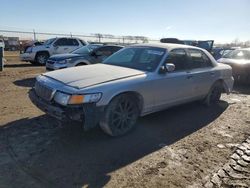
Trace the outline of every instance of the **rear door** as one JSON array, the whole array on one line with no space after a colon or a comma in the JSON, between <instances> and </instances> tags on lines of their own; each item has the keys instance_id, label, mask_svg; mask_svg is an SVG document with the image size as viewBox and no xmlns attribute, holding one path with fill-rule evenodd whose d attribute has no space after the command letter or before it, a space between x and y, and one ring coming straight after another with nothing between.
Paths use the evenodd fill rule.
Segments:
<instances>
[{"instance_id":1,"label":"rear door","mask_svg":"<svg viewBox=\"0 0 250 188\"><path fill-rule=\"evenodd\" d=\"M69 53L74 50L80 47L79 43L76 39L64 38L60 38L53 44L54 50L54 54L60 54Z\"/></svg>"},{"instance_id":2,"label":"rear door","mask_svg":"<svg viewBox=\"0 0 250 188\"><path fill-rule=\"evenodd\" d=\"M189 76L193 83L194 89L194 98L204 97L208 92L210 88L214 82L217 76L215 70L213 69L215 69L210 59L202 50L196 49L187 49L187 50L189 57L188 66L189 70L188 72Z\"/></svg>"},{"instance_id":3,"label":"rear door","mask_svg":"<svg viewBox=\"0 0 250 188\"><path fill-rule=\"evenodd\" d=\"M188 72L188 59L186 51L183 49L175 49L171 51L170 51L165 63L171 63L175 65L175 71L164 74L160 74L156 76L158 77L155 81L154 87L155 93L154 95L156 100L156 108L162 108L187 101L193 96L193 86L192 79L188 76L190 76Z\"/></svg>"},{"instance_id":4,"label":"rear door","mask_svg":"<svg viewBox=\"0 0 250 188\"><path fill-rule=\"evenodd\" d=\"M73 38L68 38L67 41L67 45L65 51L65 53L69 53L76 49L80 47L80 44L78 40Z\"/></svg>"}]
</instances>

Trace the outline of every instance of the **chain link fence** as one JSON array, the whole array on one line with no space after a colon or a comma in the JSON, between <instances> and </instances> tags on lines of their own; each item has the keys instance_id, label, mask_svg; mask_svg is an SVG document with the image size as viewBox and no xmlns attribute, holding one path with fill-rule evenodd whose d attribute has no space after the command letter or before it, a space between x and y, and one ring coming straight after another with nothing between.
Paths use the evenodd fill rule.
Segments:
<instances>
[{"instance_id":1,"label":"chain link fence","mask_svg":"<svg viewBox=\"0 0 250 188\"><path fill-rule=\"evenodd\" d=\"M7 49L9 45L10 50L17 50L15 49L18 48L13 46L19 46L28 41L44 41L51 38L60 37L74 37L82 39L91 43L104 43L117 44L121 44L125 45L139 43L158 42L160 41L156 39L152 39L142 36L116 36L108 34L90 34L82 35L84 34L65 33L61 33L39 32L34 31L36 30L30 31L7 30L1 30L0 28L0 38L3 38L5 42L5 46Z\"/></svg>"}]
</instances>

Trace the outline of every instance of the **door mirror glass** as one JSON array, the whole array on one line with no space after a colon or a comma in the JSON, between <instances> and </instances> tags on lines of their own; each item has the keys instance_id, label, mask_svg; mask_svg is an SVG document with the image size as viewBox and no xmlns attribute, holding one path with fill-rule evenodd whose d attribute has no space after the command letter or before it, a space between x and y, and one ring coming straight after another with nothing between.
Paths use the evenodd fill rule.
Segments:
<instances>
[{"instance_id":1,"label":"door mirror glass","mask_svg":"<svg viewBox=\"0 0 250 188\"><path fill-rule=\"evenodd\" d=\"M159 74L166 74L168 72L173 72L175 69L175 65L171 63L166 63L168 64L164 64L164 65L160 67L159 72Z\"/></svg>"},{"instance_id":2,"label":"door mirror glass","mask_svg":"<svg viewBox=\"0 0 250 188\"><path fill-rule=\"evenodd\" d=\"M168 72L173 72L175 69L175 65L171 63L167 63L166 66L167 73Z\"/></svg>"}]
</instances>

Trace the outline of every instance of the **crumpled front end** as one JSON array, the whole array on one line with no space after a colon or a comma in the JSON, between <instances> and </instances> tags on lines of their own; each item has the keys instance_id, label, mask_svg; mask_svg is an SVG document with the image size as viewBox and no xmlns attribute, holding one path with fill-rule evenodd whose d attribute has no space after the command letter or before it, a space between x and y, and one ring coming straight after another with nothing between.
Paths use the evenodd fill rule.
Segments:
<instances>
[{"instance_id":1,"label":"crumpled front end","mask_svg":"<svg viewBox=\"0 0 250 188\"><path fill-rule=\"evenodd\" d=\"M53 98L46 100L37 94L35 89L33 89L29 91L29 97L32 102L40 109L47 114L61 121L65 122L70 121L74 121L83 122L83 124L84 130L88 130L95 127L99 122L101 117L104 110L104 107L97 107L95 103L84 104L80 105L63 106L55 103L53 100Z\"/></svg>"}]
</instances>

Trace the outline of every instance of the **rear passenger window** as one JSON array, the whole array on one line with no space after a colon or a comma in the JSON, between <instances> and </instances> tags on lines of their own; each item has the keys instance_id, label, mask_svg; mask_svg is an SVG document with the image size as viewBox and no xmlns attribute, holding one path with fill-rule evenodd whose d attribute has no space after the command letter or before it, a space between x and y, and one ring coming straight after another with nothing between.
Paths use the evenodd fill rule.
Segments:
<instances>
[{"instance_id":1,"label":"rear passenger window","mask_svg":"<svg viewBox=\"0 0 250 188\"><path fill-rule=\"evenodd\" d=\"M67 39L65 38L61 38L57 40L54 44L54 45L59 46L63 46L67 45Z\"/></svg>"},{"instance_id":2,"label":"rear passenger window","mask_svg":"<svg viewBox=\"0 0 250 188\"><path fill-rule=\"evenodd\" d=\"M67 39L67 46L79 46L79 44L77 40L75 39Z\"/></svg>"},{"instance_id":3,"label":"rear passenger window","mask_svg":"<svg viewBox=\"0 0 250 188\"><path fill-rule=\"evenodd\" d=\"M81 44L84 46L87 44L82 40L80 40Z\"/></svg>"},{"instance_id":4,"label":"rear passenger window","mask_svg":"<svg viewBox=\"0 0 250 188\"><path fill-rule=\"evenodd\" d=\"M212 66L211 60L209 58L205 53L200 50L196 49L188 49L189 55L190 53L191 61L189 63L189 68L193 69L198 68L203 68Z\"/></svg>"},{"instance_id":5,"label":"rear passenger window","mask_svg":"<svg viewBox=\"0 0 250 188\"><path fill-rule=\"evenodd\" d=\"M175 65L175 71L179 71L186 70L187 68L187 55L185 50L183 49L175 49L171 51L170 51L168 56L166 60L166 63L171 63Z\"/></svg>"},{"instance_id":6,"label":"rear passenger window","mask_svg":"<svg viewBox=\"0 0 250 188\"><path fill-rule=\"evenodd\" d=\"M114 53L120 50L121 48L122 50L122 47L114 46L111 48L112 53Z\"/></svg>"}]
</instances>

